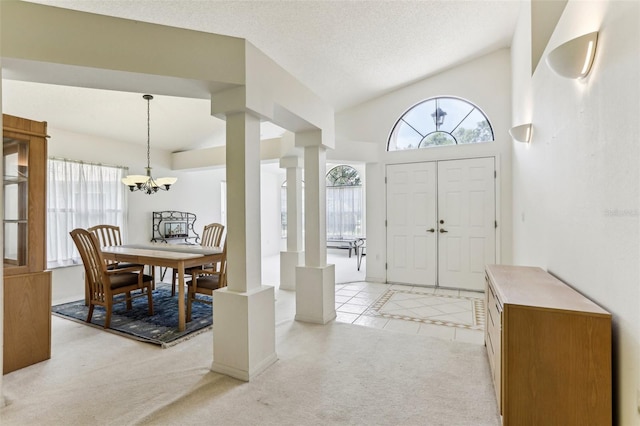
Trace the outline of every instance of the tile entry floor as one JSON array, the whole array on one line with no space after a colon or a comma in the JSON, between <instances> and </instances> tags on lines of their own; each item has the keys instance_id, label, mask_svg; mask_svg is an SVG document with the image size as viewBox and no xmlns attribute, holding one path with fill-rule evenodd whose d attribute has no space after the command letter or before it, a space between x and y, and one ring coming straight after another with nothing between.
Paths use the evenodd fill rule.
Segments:
<instances>
[{"instance_id":1,"label":"tile entry floor","mask_svg":"<svg viewBox=\"0 0 640 426\"><path fill-rule=\"evenodd\" d=\"M485 319L484 294L480 292L393 284L354 282L355 283L336 284L336 321L350 323L398 332L413 334L422 334L439 338L484 345L484 323Z\"/></svg>"}]
</instances>

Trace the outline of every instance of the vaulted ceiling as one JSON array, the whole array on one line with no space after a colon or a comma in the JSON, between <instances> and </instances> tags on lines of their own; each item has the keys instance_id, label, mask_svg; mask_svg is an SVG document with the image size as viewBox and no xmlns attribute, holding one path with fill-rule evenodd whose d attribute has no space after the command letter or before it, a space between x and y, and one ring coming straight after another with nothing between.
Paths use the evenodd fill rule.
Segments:
<instances>
[{"instance_id":1,"label":"vaulted ceiling","mask_svg":"<svg viewBox=\"0 0 640 426\"><path fill-rule=\"evenodd\" d=\"M427 0L421 1L304 1L104 0L42 0L35 3L201 31L245 38L269 56L339 112L487 53L510 45L521 4L518 0L488 1ZM139 144L146 144L146 103L141 94L47 85L4 78L3 83L3 112L47 121L51 127ZM175 151L224 144L224 124L209 115L209 101L161 96L153 100L151 105L152 147ZM262 138L278 136L282 130L265 123Z\"/></svg>"}]
</instances>

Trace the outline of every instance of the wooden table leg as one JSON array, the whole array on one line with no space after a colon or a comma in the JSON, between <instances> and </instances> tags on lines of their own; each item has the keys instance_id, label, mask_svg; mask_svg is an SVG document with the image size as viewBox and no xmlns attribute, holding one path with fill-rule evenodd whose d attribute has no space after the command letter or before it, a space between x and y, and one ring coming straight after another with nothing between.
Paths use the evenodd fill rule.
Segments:
<instances>
[{"instance_id":1,"label":"wooden table leg","mask_svg":"<svg viewBox=\"0 0 640 426\"><path fill-rule=\"evenodd\" d=\"M178 315L178 327L179 331L185 331L185 295L184 266L184 262L180 261L178 265Z\"/></svg>"}]
</instances>

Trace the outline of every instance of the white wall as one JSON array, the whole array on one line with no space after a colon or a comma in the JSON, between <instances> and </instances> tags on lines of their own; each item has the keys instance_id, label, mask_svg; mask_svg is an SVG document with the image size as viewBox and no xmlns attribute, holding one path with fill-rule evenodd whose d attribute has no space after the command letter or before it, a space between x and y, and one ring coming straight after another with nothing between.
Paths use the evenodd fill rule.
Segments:
<instances>
[{"instance_id":1,"label":"white wall","mask_svg":"<svg viewBox=\"0 0 640 426\"><path fill-rule=\"evenodd\" d=\"M160 191L152 196L137 192L128 193L128 227L123 237L127 243L144 243L150 241L152 234L152 212L166 210L186 211L196 214L195 230L200 234L205 224L221 221L221 182L226 180L225 168L216 168L207 170L175 171L169 169L170 153L165 151L152 149L151 156L152 175L156 177L169 176L179 177L177 181L169 192ZM49 128L49 156L129 167L129 174L144 174L146 165L146 145L134 145L75 133L55 128ZM269 166L264 166L261 174L262 186L262 206L261 210L262 226L262 255L267 256L279 254L280 232L280 215L279 180ZM53 304L79 299L84 296L83 266L53 269Z\"/></svg>"},{"instance_id":2,"label":"white wall","mask_svg":"<svg viewBox=\"0 0 640 426\"><path fill-rule=\"evenodd\" d=\"M640 339L640 283L639 258L640 175L638 171L640 152L638 141L640 109L638 77L640 73L640 2L601 1L595 2L569 1L545 52L564 42L591 31L600 30L596 55L592 71L583 82L558 77L544 64L540 64L532 77L526 57L530 55L529 11L525 8L513 42L513 114L515 120L530 121L535 125L531 145L514 144L513 158L514 178L513 185L514 263L544 267L613 314L614 406L614 424L629 425L640 424L637 401L640 384L640 361L638 347Z\"/></svg>"},{"instance_id":3,"label":"white wall","mask_svg":"<svg viewBox=\"0 0 640 426\"><path fill-rule=\"evenodd\" d=\"M379 161L366 163L367 189L367 280L385 282L386 236L384 225L386 217L386 202L383 189L386 164L486 156L496 156L498 173L498 187L496 196L499 201L497 216L499 226L498 257L502 263L510 263L512 234L511 215L511 139L507 131L511 126L511 75L510 53L508 49L502 49L453 68L341 113L336 118L337 145L366 141L374 145L378 151ZM472 102L484 111L493 126L495 142L454 147L443 147L386 153L386 144L393 125L404 112L417 103L436 96L457 96Z\"/></svg>"},{"instance_id":4,"label":"white wall","mask_svg":"<svg viewBox=\"0 0 640 426\"><path fill-rule=\"evenodd\" d=\"M153 211L174 210L191 212L197 214L196 229L200 229L208 223L220 221L220 181L225 179L225 172L223 168L204 171L194 171L186 172L169 170L170 153L152 148L151 155L152 176L156 177L173 176L179 179L169 192L160 191L152 196L137 192L128 193L128 224L125 242L136 243L148 242L152 235L151 220ZM146 145L136 145L79 134L55 128L49 128L49 156L113 165L129 167L128 174L145 174L146 160Z\"/></svg>"}]
</instances>

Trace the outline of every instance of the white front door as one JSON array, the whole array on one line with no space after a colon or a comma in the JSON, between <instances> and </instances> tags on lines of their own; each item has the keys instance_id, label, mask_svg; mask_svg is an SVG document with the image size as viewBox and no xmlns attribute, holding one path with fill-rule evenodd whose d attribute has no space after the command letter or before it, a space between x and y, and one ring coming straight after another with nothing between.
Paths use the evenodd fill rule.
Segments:
<instances>
[{"instance_id":1,"label":"white front door","mask_svg":"<svg viewBox=\"0 0 640 426\"><path fill-rule=\"evenodd\" d=\"M484 265L495 262L495 201L494 158L489 158L472 159L392 165L387 165L387 281L428 286L438 286L476 290L483 290Z\"/></svg>"},{"instance_id":2,"label":"white front door","mask_svg":"<svg viewBox=\"0 0 640 426\"><path fill-rule=\"evenodd\" d=\"M476 290L483 290L485 264L495 263L495 167L493 158L442 161L438 162L438 262L439 286Z\"/></svg>"},{"instance_id":3,"label":"white front door","mask_svg":"<svg viewBox=\"0 0 640 426\"><path fill-rule=\"evenodd\" d=\"M437 270L436 259L437 238L435 233L436 225L436 163L431 162L387 166L387 280L391 282L408 283L435 287Z\"/></svg>"}]
</instances>

